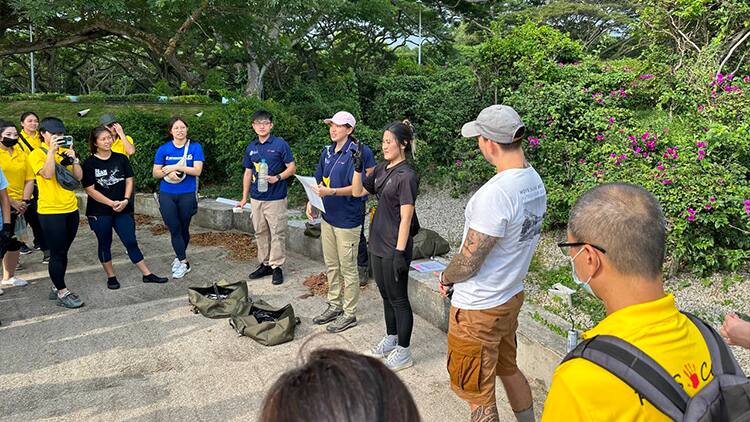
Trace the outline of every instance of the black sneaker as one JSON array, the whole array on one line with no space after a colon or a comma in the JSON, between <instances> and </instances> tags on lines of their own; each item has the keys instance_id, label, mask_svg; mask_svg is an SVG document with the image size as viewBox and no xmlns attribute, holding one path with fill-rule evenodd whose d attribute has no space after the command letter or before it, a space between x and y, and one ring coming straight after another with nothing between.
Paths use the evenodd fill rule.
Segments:
<instances>
[{"instance_id":1,"label":"black sneaker","mask_svg":"<svg viewBox=\"0 0 750 422\"><path fill-rule=\"evenodd\" d=\"M252 279L256 279L264 277L272 274L274 272L273 271L272 267L264 264L261 264L256 270L249 274L249 278Z\"/></svg>"},{"instance_id":2,"label":"black sneaker","mask_svg":"<svg viewBox=\"0 0 750 422\"><path fill-rule=\"evenodd\" d=\"M34 243L32 247L33 250L37 251L41 250L40 246L36 243Z\"/></svg>"},{"instance_id":3,"label":"black sneaker","mask_svg":"<svg viewBox=\"0 0 750 422\"><path fill-rule=\"evenodd\" d=\"M281 267L277 267L272 270L272 284L274 285L278 285L282 284L284 280L283 273Z\"/></svg>"},{"instance_id":4,"label":"black sneaker","mask_svg":"<svg viewBox=\"0 0 750 422\"><path fill-rule=\"evenodd\" d=\"M22 244L19 251L21 255L25 255L29 254L33 252L26 244Z\"/></svg>"},{"instance_id":5,"label":"black sneaker","mask_svg":"<svg viewBox=\"0 0 750 422\"><path fill-rule=\"evenodd\" d=\"M120 288L120 284L115 276L107 278L107 285L108 289L115 290Z\"/></svg>"},{"instance_id":6,"label":"black sneaker","mask_svg":"<svg viewBox=\"0 0 750 422\"><path fill-rule=\"evenodd\" d=\"M50 258L50 254L48 250L44 251L43 252L43 256L42 263L47 264L49 264Z\"/></svg>"},{"instance_id":7,"label":"black sneaker","mask_svg":"<svg viewBox=\"0 0 750 422\"><path fill-rule=\"evenodd\" d=\"M164 277L160 277L152 273L151 274L145 275L144 275L142 279L144 283L164 283L168 282L168 278Z\"/></svg>"}]
</instances>

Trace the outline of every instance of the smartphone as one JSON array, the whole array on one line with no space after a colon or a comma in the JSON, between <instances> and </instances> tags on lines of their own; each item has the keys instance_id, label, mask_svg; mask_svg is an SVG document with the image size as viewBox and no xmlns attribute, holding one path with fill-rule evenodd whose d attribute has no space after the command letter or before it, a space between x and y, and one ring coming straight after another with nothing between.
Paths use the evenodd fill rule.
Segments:
<instances>
[{"instance_id":1,"label":"smartphone","mask_svg":"<svg viewBox=\"0 0 750 422\"><path fill-rule=\"evenodd\" d=\"M750 314L749 316L746 312L736 311L735 314L741 319L747 322L750 322Z\"/></svg>"},{"instance_id":2,"label":"smartphone","mask_svg":"<svg viewBox=\"0 0 750 422\"><path fill-rule=\"evenodd\" d=\"M65 135L57 139L57 144L58 142L59 147L67 148L71 148L73 143L73 137L69 135Z\"/></svg>"}]
</instances>

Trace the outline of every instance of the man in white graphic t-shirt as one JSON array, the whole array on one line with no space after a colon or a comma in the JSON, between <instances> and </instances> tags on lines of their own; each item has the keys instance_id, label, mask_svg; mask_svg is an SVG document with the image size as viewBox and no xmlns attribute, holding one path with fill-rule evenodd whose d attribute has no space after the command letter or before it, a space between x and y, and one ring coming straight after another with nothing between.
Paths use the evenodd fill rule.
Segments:
<instances>
[{"instance_id":1,"label":"man in white graphic t-shirt","mask_svg":"<svg viewBox=\"0 0 750 422\"><path fill-rule=\"evenodd\" d=\"M528 382L516 365L516 339L517 319L523 300L524 279L539 239L546 206L546 191L540 176L526 160L521 145L525 131L524 124L513 108L505 105L493 105L482 110L476 120L465 124L462 129L463 137L477 137L479 148L485 159L496 168L496 174L473 195L466 207L462 246L445 271L439 274L439 289L445 296L453 289L448 334L448 366L452 388L457 395L470 404L472 421L498 421L498 414L495 395L495 382L498 375L507 394L509 403L518 421L534 421L531 391Z\"/></svg>"}]
</instances>

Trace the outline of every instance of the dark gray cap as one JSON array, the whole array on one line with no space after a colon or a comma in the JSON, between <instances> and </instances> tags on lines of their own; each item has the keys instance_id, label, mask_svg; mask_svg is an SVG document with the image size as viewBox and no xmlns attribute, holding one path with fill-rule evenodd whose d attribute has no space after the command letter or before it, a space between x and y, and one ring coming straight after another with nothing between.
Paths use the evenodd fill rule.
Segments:
<instances>
[{"instance_id":1,"label":"dark gray cap","mask_svg":"<svg viewBox=\"0 0 750 422\"><path fill-rule=\"evenodd\" d=\"M66 133L66 129L62 121L56 118L44 118L40 123L40 131L48 132L54 134L60 133L64 134Z\"/></svg>"},{"instance_id":2,"label":"dark gray cap","mask_svg":"<svg viewBox=\"0 0 750 422\"><path fill-rule=\"evenodd\" d=\"M492 105L482 110L474 121L469 122L463 125L461 132L462 136L468 138L480 136L498 143L505 144L509 144L513 143L514 137L519 129L526 127L520 117L512 107L505 105Z\"/></svg>"},{"instance_id":3,"label":"dark gray cap","mask_svg":"<svg viewBox=\"0 0 750 422\"><path fill-rule=\"evenodd\" d=\"M110 113L109 113L102 115L99 120L100 124L104 126L107 126L111 124L116 122L116 119L114 115Z\"/></svg>"}]
</instances>

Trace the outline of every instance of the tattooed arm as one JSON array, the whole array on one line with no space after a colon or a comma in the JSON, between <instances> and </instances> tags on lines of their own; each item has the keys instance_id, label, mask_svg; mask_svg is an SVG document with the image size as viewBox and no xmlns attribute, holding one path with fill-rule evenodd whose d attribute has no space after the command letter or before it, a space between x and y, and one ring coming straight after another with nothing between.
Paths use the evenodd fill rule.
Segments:
<instances>
[{"instance_id":1,"label":"tattooed arm","mask_svg":"<svg viewBox=\"0 0 750 422\"><path fill-rule=\"evenodd\" d=\"M496 243L498 238L487 235L472 229L469 229L459 254L455 255L442 276L442 284L453 284L465 281L477 273L481 267L485 259Z\"/></svg>"}]
</instances>

